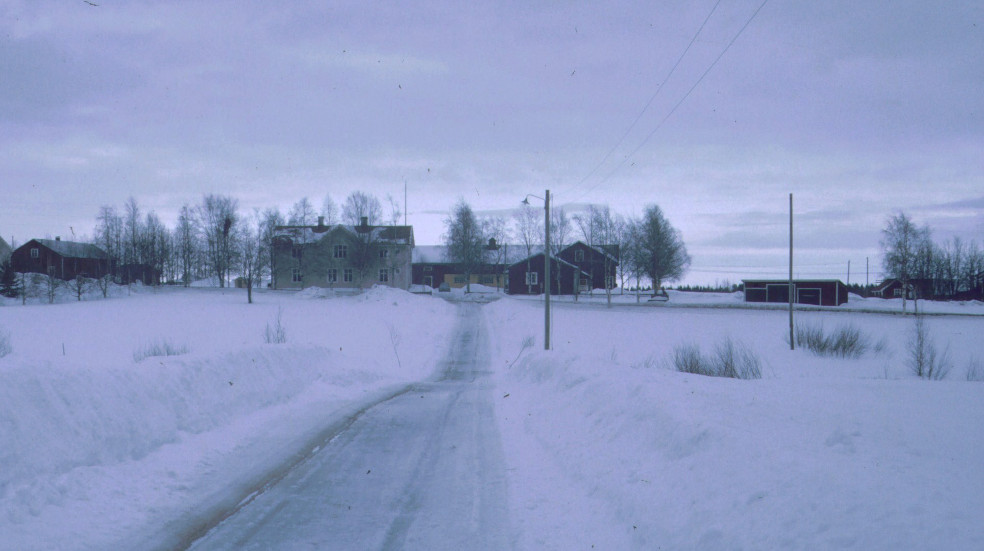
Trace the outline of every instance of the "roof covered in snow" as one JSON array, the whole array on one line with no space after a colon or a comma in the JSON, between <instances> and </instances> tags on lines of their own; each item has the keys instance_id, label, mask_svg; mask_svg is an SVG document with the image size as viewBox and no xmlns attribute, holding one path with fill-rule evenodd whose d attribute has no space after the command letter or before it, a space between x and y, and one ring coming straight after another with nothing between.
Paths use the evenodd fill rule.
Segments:
<instances>
[{"instance_id":1,"label":"roof covered in snow","mask_svg":"<svg viewBox=\"0 0 984 551\"><path fill-rule=\"evenodd\" d=\"M376 226L342 225L289 226L278 226L275 230L274 236L304 242L311 242L319 240L327 234L339 231L344 231L356 236L371 232L374 240L398 244L407 244L412 246L414 242L412 226Z\"/></svg>"},{"instance_id":2,"label":"roof covered in snow","mask_svg":"<svg viewBox=\"0 0 984 551\"><path fill-rule=\"evenodd\" d=\"M108 259L107 253L100 248L92 244L48 239L35 239L31 241L41 244L60 255L66 258L79 258L102 259ZM22 247L27 247L32 242L29 242Z\"/></svg>"}]
</instances>

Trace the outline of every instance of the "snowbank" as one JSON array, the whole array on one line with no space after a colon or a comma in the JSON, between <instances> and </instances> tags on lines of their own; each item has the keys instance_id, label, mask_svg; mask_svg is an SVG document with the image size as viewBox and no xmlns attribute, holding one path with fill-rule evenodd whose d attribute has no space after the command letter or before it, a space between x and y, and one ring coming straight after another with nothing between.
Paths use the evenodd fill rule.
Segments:
<instances>
[{"instance_id":1,"label":"snowbank","mask_svg":"<svg viewBox=\"0 0 984 551\"><path fill-rule=\"evenodd\" d=\"M542 307L528 301L504 300L485 307L496 334L499 394L498 415L507 459L517 481L511 487L512 510L519 511L519 548L566 549L578 544L621 549L809 549L982 548L984 531L975 512L984 510L984 478L976 474L984 460L984 384L964 381L962 361L973 355L984 357L979 337L984 331L981 318L933 319L934 336L950 345L958 364L948 382L921 381L907 372L901 351L910 320L894 316L855 315L851 319L875 339L886 339L886 350L858 360L818 358L806 351L789 351L781 336L788 319L780 312L736 310L558 308L554 314L553 351L542 351ZM764 379L745 381L682 374L668 368L666 360L676 344L693 341L709 352L725 336L746 343L763 360ZM845 318L838 313L805 313L800 316L834 326ZM537 345L522 352L522 342L533 335Z\"/></svg>"},{"instance_id":2,"label":"snowbank","mask_svg":"<svg viewBox=\"0 0 984 551\"><path fill-rule=\"evenodd\" d=\"M118 299L46 305L4 307L0 312L0 325L9 333L13 352L0 360L0 534L0 549L85 549L114 547L123 536L138 535L199 503L224 499L228 492L290 456L340 414L408 382L424 379L434 370L448 345L454 317L454 305L392 289L377 288L358 296L316 300L294 293L257 292L254 305L246 305L245 290L175 289ZM189 349L187 354L134 360L134 351L161 339ZM279 317L286 330L287 344L265 344L264 329Z\"/></svg>"}]
</instances>

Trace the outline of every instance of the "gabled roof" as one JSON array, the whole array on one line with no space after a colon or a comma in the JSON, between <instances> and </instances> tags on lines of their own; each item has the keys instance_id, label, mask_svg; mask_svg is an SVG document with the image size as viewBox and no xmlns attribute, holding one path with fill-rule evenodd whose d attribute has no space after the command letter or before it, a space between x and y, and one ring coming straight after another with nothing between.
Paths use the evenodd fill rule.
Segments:
<instances>
[{"instance_id":1,"label":"gabled roof","mask_svg":"<svg viewBox=\"0 0 984 551\"><path fill-rule=\"evenodd\" d=\"M412 254L412 263L417 264L435 264L450 263L446 258L447 247L442 245L425 245L414 247Z\"/></svg>"},{"instance_id":2,"label":"gabled roof","mask_svg":"<svg viewBox=\"0 0 984 551\"><path fill-rule=\"evenodd\" d=\"M454 264L454 262L449 261L446 255L447 247L444 245L421 245L414 247L412 263L417 264ZM525 248L520 245L510 244L499 245L502 256L497 264L511 264ZM489 261L494 261L495 258L490 258ZM490 254L490 257L494 257L495 255Z\"/></svg>"},{"instance_id":3,"label":"gabled roof","mask_svg":"<svg viewBox=\"0 0 984 551\"><path fill-rule=\"evenodd\" d=\"M590 245L580 240L578 240L560 251L562 253L577 245L581 245L589 249L591 249L604 256L607 256L609 259L617 264L619 261L617 253L618 249L618 245Z\"/></svg>"},{"instance_id":4,"label":"gabled roof","mask_svg":"<svg viewBox=\"0 0 984 551\"><path fill-rule=\"evenodd\" d=\"M274 237L285 237L291 239L301 239L305 242L311 242L321 239L325 234L340 231L345 231L353 235L362 235L367 232L371 232L375 240L398 244L414 245L413 231L412 226L371 226L339 225L287 226L277 226L274 231Z\"/></svg>"},{"instance_id":5,"label":"gabled roof","mask_svg":"<svg viewBox=\"0 0 984 551\"><path fill-rule=\"evenodd\" d=\"M577 266L562 259L557 256L551 255L551 260L556 262L559 264L565 265L578 271L582 274L589 274L582 270ZM524 258L509 265L510 268L525 263L529 260L537 257L544 256L544 252L540 252Z\"/></svg>"},{"instance_id":6,"label":"gabled roof","mask_svg":"<svg viewBox=\"0 0 984 551\"><path fill-rule=\"evenodd\" d=\"M95 245L90 244L58 240L42 239L33 239L18 249L27 247L33 242L40 244L49 249L66 258L101 259L108 259L107 253Z\"/></svg>"}]
</instances>

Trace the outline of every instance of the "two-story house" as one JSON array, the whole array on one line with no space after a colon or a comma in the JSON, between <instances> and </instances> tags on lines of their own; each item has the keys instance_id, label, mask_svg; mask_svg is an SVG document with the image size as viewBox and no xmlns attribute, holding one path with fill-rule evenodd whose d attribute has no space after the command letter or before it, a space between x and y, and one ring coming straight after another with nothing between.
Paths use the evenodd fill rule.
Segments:
<instances>
[{"instance_id":1,"label":"two-story house","mask_svg":"<svg viewBox=\"0 0 984 551\"><path fill-rule=\"evenodd\" d=\"M281 226L276 228L273 243L272 287L279 289L298 289L310 287L353 289L367 288L377 284L406 289L410 286L412 253L414 242L412 226L386 226L370 225L365 217L359 225L326 225L320 217L316 226Z\"/></svg>"}]
</instances>

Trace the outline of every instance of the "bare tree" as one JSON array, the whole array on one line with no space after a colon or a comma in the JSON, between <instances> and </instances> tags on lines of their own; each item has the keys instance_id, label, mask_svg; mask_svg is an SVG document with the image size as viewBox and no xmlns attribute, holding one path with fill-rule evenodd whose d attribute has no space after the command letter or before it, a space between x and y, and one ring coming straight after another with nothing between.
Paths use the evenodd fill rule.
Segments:
<instances>
[{"instance_id":1,"label":"bare tree","mask_svg":"<svg viewBox=\"0 0 984 551\"><path fill-rule=\"evenodd\" d=\"M327 225L332 225L337 223L338 215L338 207L330 195L326 194L323 200L319 215L323 217Z\"/></svg>"},{"instance_id":2,"label":"bare tree","mask_svg":"<svg viewBox=\"0 0 984 551\"><path fill-rule=\"evenodd\" d=\"M514 212L514 219L521 244L525 249L527 260L527 272L532 270L529 259L533 254L534 250L542 247L543 227L543 222L544 216L540 214L539 210L528 204L524 204ZM527 293L532 294L532 285L528 285Z\"/></svg>"},{"instance_id":3,"label":"bare tree","mask_svg":"<svg viewBox=\"0 0 984 551\"><path fill-rule=\"evenodd\" d=\"M260 283L267 272L268 252L266 248L266 240L264 224L259 211L255 211L252 217L242 220L238 227L238 242L240 249L239 254L241 274L247 290L248 303L253 304L253 288Z\"/></svg>"},{"instance_id":4,"label":"bare tree","mask_svg":"<svg viewBox=\"0 0 984 551\"><path fill-rule=\"evenodd\" d=\"M194 225L195 223L194 213L189 205L185 203L180 210L177 226L175 230L174 241L179 267L181 281L185 287L189 287L193 277L193 270L196 253L198 247Z\"/></svg>"},{"instance_id":5,"label":"bare tree","mask_svg":"<svg viewBox=\"0 0 984 551\"><path fill-rule=\"evenodd\" d=\"M117 213L114 207L105 205L100 208L100 212L97 218L96 237L96 244L102 248L108 255L107 266L109 274L117 275L123 256L123 220Z\"/></svg>"},{"instance_id":6,"label":"bare tree","mask_svg":"<svg viewBox=\"0 0 984 551\"><path fill-rule=\"evenodd\" d=\"M552 258L556 258L560 251L561 251L570 245L573 237L573 225L570 218L563 207L551 209L550 218L550 253ZM557 269L553 275L559 290L561 287L561 274L562 270ZM575 273L574 290L579 287L580 270Z\"/></svg>"},{"instance_id":7,"label":"bare tree","mask_svg":"<svg viewBox=\"0 0 984 551\"><path fill-rule=\"evenodd\" d=\"M86 292L90 289L91 281L86 278L81 274L77 274L75 278L65 283L67 285L77 299L77 301L81 301Z\"/></svg>"},{"instance_id":8,"label":"bare tree","mask_svg":"<svg viewBox=\"0 0 984 551\"><path fill-rule=\"evenodd\" d=\"M507 257L507 251L506 249L509 238L509 230L505 220L502 216L487 217L482 221L484 238L495 241L495 246L487 249L485 252L486 257L491 265L497 270L499 265L502 264ZM496 284L497 293L500 288L502 273L494 271L492 275Z\"/></svg>"},{"instance_id":9,"label":"bare tree","mask_svg":"<svg viewBox=\"0 0 984 551\"><path fill-rule=\"evenodd\" d=\"M968 247L960 275L961 280L968 291L980 288L981 294L977 299L984 300L984 254L978 246L976 241L972 241Z\"/></svg>"},{"instance_id":10,"label":"bare tree","mask_svg":"<svg viewBox=\"0 0 984 551\"><path fill-rule=\"evenodd\" d=\"M633 263L639 273L644 274L652 280L654 293L658 292L664 282L677 280L683 276L691 262L679 231L671 225L657 205L651 204L646 207L642 219L633 224L630 234L632 243L631 252L633 256Z\"/></svg>"},{"instance_id":11,"label":"bare tree","mask_svg":"<svg viewBox=\"0 0 984 551\"><path fill-rule=\"evenodd\" d=\"M123 255L123 261L129 270L141 261L140 256L141 247L142 229L140 218L140 211L135 198L131 196L124 204L123 231L124 246ZM132 273L128 271L127 276L127 284L131 283L132 277Z\"/></svg>"},{"instance_id":12,"label":"bare tree","mask_svg":"<svg viewBox=\"0 0 984 551\"><path fill-rule=\"evenodd\" d=\"M403 211L399 203L393 198L391 194L387 194L386 198L390 211L390 216L388 222L391 225L399 225L403 215Z\"/></svg>"},{"instance_id":13,"label":"bare tree","mask_svg":"<svg viewBox=\"0 0 984 551\"><path fill-rule=\"evenodd\" d=\"M361 192L354 192L347 197L342 210L342 218L344 223L355 226L361 224L362 218L366 218L369 226L378 224L382 218L382 208L379 200L374 196Z\"/></svg>"},{"instance_id":14,"label":"bare tree","mask_svg":"<svg viewBox=\"0 0 984 551\"><path fill-rule=\"evenodd\" d=\"M237 212L238 202L230 197L210 194L204 196L202 204L197 207L197 224L207 248L207 258L213 273L218 277L220 287L224 287L236 254L235 239L235 225L238 219Z\"/></svg>"},{"instance_id":15,"label":"bare tree","mask_svg":"<svg viewBox=\"0 0 984 551\"><path fill-rule=\"evenodd\" d=\"M287 221L289 225L306 226L310 226L315 224L317 215L315 210L308 197L304 197L294 204L288 212Z\"/></svg>"},{"instance_id":16,"label":"bare tree","mask_svg":"<svg viewBox=\"0 0 984 551\"><path fill-rule=\"evenodd\" d=\"M446 256L449 261L457 264L464 273L466 280L467 292L470 292L471 277L483 262L485 255L485 239L482 226L469 205L463 199L458 201L452 212L445 221L446 232L443 237L447 250Z\"/></svg>"},{"instance_id":17,"label":"bare tree","mask_svg":"<svg viewBox=\"0 0 984 551\"><path fill-rule=\"evenodd\" d=\"M905 213L901 212L891 216L882 232L881 246L883 251L883 268L888 275L901 281L903 288L903 300L902 304L903 314L906 310L906 300L910 287L910 283L917 271L919 258L918 257L920 249L924 249L926 243L929 239L929 227L918 228Z\"/></svg>"},{"instance_id":18,"label":"bare tree","mask_svg":"<svg viewBox=\"0 0 984 551\"><path fill-rule=\"evenodd\" d=\"M276 288L275 276L276 272L275 268L276 252L273 245L273 241L277 226L286 225L283 217L277 208L268 208L263 213L260 220L260 228L262 235L263 246L267 252L268 256L267 263L271 277L272 287ZM330 198L326 196L326 200Z\"/></svg>"}]
</instances>

